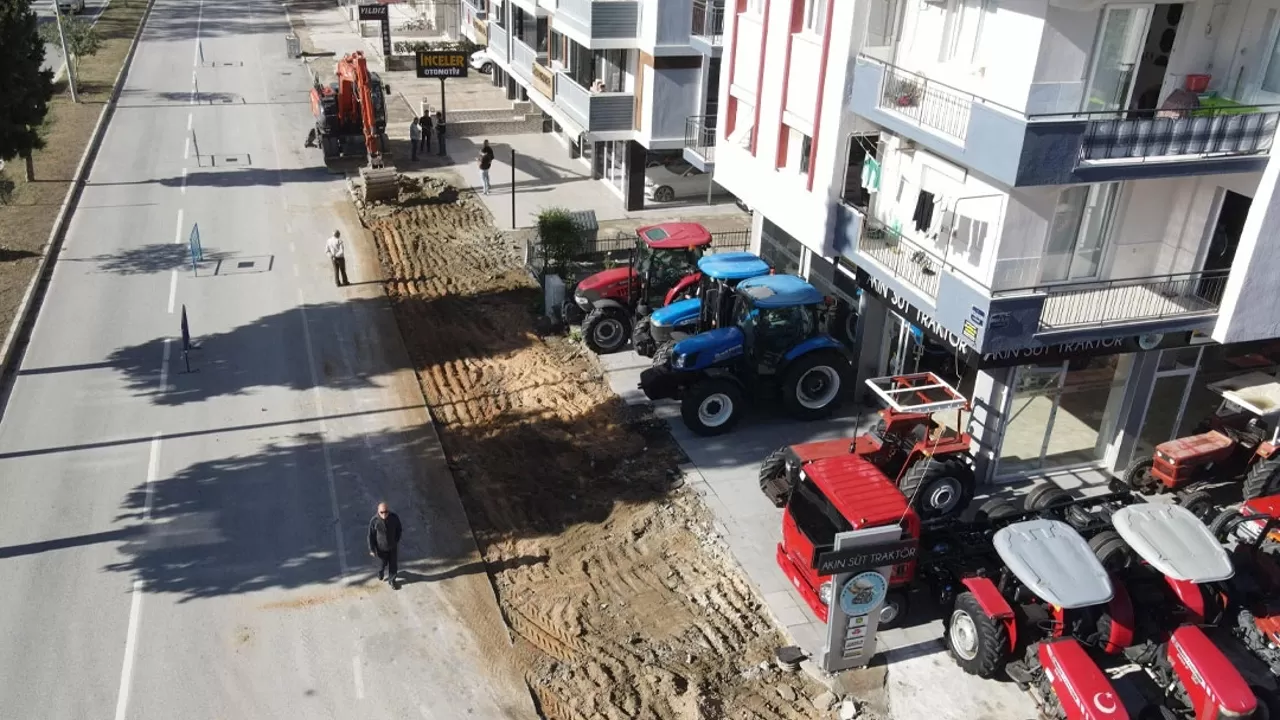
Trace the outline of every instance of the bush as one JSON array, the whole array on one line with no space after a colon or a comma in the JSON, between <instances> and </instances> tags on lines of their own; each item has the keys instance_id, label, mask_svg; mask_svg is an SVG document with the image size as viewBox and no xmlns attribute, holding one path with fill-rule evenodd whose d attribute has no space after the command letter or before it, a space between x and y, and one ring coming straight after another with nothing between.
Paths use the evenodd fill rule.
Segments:
<instances>
[{"instance_id":1,"label":"bush","mask_svg":"<svg viewBox=\"0 0 1280 720\"><path fill-rule=\"evenodd\" d=\"M563 278L572 258L583 250L584 244L583 231L574 221L569 211L563 208L555 207L542 210L538 216L536 225L543 261L543 274L560 274Z\"/></svg>"},{"instance_id":2,"label":"bush","mask_svg":"<svg viewBox=\"0 0 1280 720\"><path fill-rule=\"evenodd\" d=\"M9 203L13 196L16 187L16 183L8 178L3 172L0 172L0 205L5 205Z\"/></svg>"},{"instance_id":3,"label":"bush","mask_svg":"<svg viewBox=\"0 0 1280 720\"><path fill-rule=\"evenodd\" d=\"M393 43L394 54L405 55L414 55L418 51L449 51L462 52L469 55L485 47L464 38L456 41L441 40L433 41L398 41Z\"/></svg>"}]
</instances>

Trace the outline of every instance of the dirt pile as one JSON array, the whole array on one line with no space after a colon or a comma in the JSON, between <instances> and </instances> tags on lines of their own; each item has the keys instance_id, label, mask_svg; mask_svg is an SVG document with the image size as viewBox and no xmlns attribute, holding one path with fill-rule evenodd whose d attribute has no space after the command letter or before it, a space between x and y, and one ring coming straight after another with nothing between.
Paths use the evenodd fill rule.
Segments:
<instances>
[{"instance_id":1,"label":"dirt pile","mask_svg":"<svg viewBox=\"0 0 1280 720\"><path fill-rule=\"evenodd\" d=\"M461 193L440 181L428 180L420 187L402 188L402 208L378 208L366 216L383 264L387 288L503 609L524 658L527 680L545 716L557 720L763 718L801 719L815 715L809 700L821 690L801 675L779 673L763 665L782 642L746 583L727 562L694 494L678 487L681 455L660 420L619 403L575 343L535 334L533 313L540 293L510 249L502 247L486 213L469 192Z\"/></svg>"}]
</instances>

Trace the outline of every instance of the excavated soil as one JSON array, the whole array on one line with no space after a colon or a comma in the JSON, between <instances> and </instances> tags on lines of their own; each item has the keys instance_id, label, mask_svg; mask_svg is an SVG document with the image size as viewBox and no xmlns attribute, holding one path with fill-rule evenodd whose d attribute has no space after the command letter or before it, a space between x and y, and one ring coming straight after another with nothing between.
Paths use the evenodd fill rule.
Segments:
<instances>
[{"instance_id":1,"label":"excavated soil","mask_svg":"<svg viewBox=\"0 0 1280 720\"><path fill-rule=\"evenodd\" d=\"M782 642L747 583L729 563L694 493L679 487L682 456L659 419L621 404L575 342L536 333L535 312L540 293L512 252L499 241L486 212L470 192L460 193L440 180L403 183L399 207L375 206L363 212L383 264L386 286L520 656L528 684L544 716L558 720L710 720L714 718L800 719L815 715L809 699L822 690L801 674L780 673L767 664Z\"/></svg>"}]
</instances>

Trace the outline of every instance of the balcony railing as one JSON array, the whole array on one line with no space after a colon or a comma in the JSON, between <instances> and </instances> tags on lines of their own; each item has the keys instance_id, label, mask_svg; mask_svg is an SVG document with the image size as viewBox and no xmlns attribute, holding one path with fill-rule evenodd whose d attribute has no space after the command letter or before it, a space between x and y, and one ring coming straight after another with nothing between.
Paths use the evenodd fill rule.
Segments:
<instances>
[{"instance_id":1,"label":"balcony railing","mask_svg":"<svg viewBox=\"0 0 1280 720\"><path fill-rule=\"evenodd\" d=\"M723 0L692 0L692 24L691 35L705 39L710 45L721 45L723 41L724 23L724 5Z\"/></svg>"},{"instance_id":2,"label":"balcony railing","mask_svg":"<svg viewBox=\"0 0 1280 720\"><path fill-rule=\"evenodd\" d=\"M629 130L633 128L635 97L629 93L614 92L594 93L578 84L563 72L557 72L555 82L555 103L586 130L600 132Z\"/></svg>"},{"instance_id":3,"label":"balcony railing","mask_svg":"<svg viewBox=\"0 0 1280 720\"><path fill-rule=\"evenodd\" d=\"M514 37L511 46L511 59L510 64L512 72L519 76L527 81L533 81L532 67L538 59L538 54L536 50L522 41L519 37Z\"/></svg>"},{"instance_id":4,"label":"balcony railing","mask_svg":"<svg viewBox=\"0 0 1280 720\"><path fill-rule=\"evenodd\" d=\"M692 116L686 119L684 147L695 152L707 162L714 162L716 131L716 116Z\"/></svg>"},{"instance_id":5,"label":"balcony railing","mask_svg":"<svg viewBox=\"0 0 1280 720\"><path fill-rule=\"evenodd\" d=\"M1270 151L1280 120L1280 106L1233 106L1223 108L1205 108L1135 112L1092 112L1057 115L1033 115L1028 118L1034 122L1081 120L1087 122L1080 149L1079 161L1131 160L1156 157L1265 154Z\"/></svg>"},{"instance_id":6,"label":"balcony railing","mask_svg":"<svg viewBox=\"0 0 1280 720\"><path fill-rule=\"evenodd\" d=\"M556 6L556 22L568 21L594 39L628 39L637 37L639 14L639 3L635 0L558 0Z\"/></svg>"},{"instance_id":7,"label":"balcony railing","mask_svg":"<svg viewBox=\"0 0 1280 720\"><path fill-rule=\"evenodd\" d=\"M488 40L487 51L497 59L505 63L509 61L509 55L508 34L507 30L491 22L488 27Z\"/></svg>"},{"instance_id":8,"label":"balcony railing","mask_svg":"<svg viewBox=\"0 0 1280 720\"><path fill-rule=\"evenodd\" d=\"M994 292L993 298L1030 294L1045 294L1046 298L1040 315L1039 332L1074 329L1095 328L1139 322L1217 314L1228 278L1229 270L1212 270L1147 277L1075 282Z\"/></svg>"},{"instance_id":9,"label":"balcony railing","mask_svg":"<svg viewBox=\"0 0 1280 720\"><path fill-rule=\"evenodd\" d=\"M904 116L922 126L963 141L966 135L970 117L970 109L977 97L933 81L921 75L886 64L879 100L879 106Z\"/></svg>"},{"instance_id":10,"label":"balcony railing","mask_svg":"<svg viewBox=\"0 0 1280 720\"><path fill-rule=\"evenodd\" d=\"M918 289L930 298L936 300L939 286L939 274L942 270L943 262L930 252L918 246L901 234L878 220L868 217L863 220L863 228L859 241L859 251L871 257L890 271L892 275Z\"/></svg>"}]
</instances>

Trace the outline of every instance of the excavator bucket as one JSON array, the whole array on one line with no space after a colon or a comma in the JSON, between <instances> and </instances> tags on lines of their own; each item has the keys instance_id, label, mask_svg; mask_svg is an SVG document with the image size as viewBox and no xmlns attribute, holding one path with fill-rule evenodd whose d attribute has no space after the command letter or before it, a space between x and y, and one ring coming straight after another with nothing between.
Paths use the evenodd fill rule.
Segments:
<instances>
[{"instance_id":1,"label":"excavator bucket","mask_svg":"<svg viewBox=\"0 0 1280 720\"><path fill-rule=\"evenodd\" d=\"M365 202L388 202L394 200L398 197L398 173L394 167L386 166L378 168L369 167L361 168L360 173L363 184L363 194Z\"/></svg>"}]
</instances>

